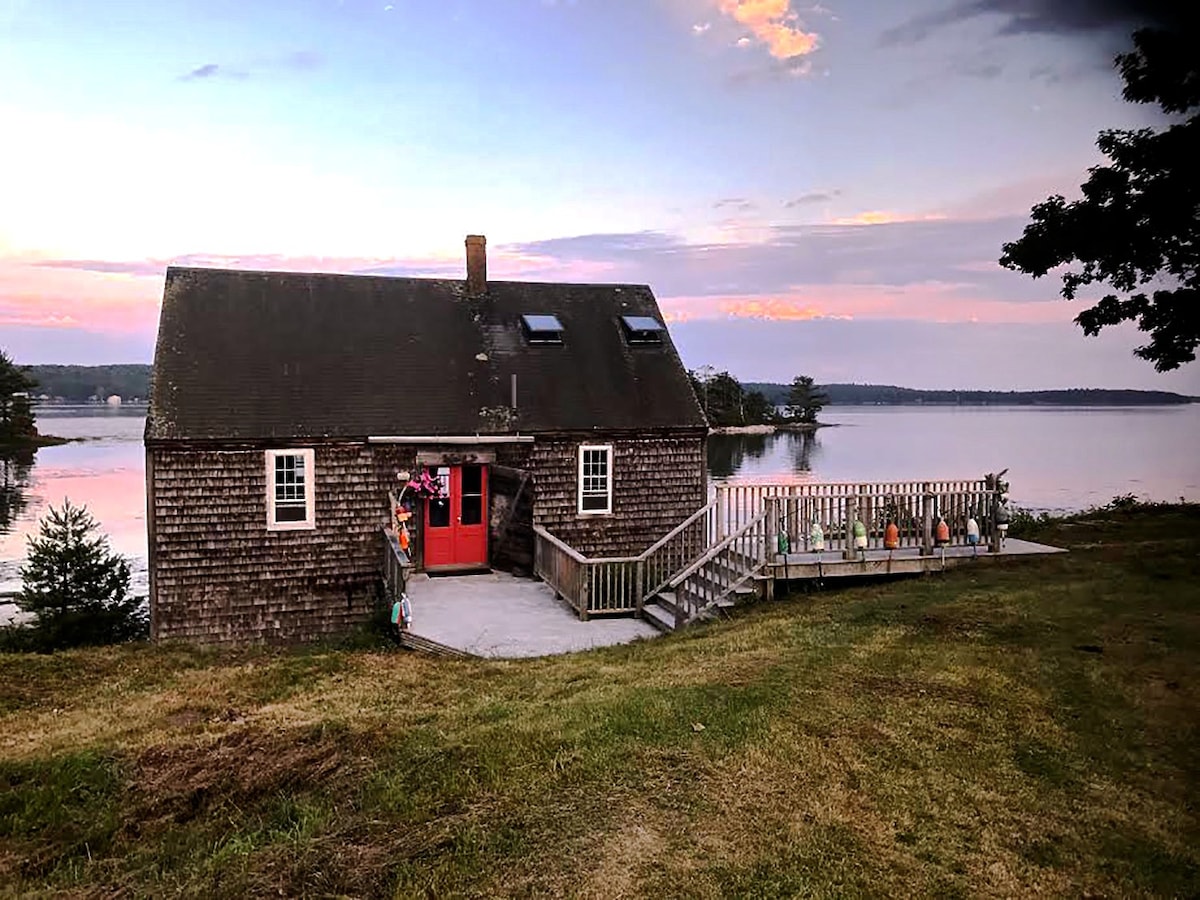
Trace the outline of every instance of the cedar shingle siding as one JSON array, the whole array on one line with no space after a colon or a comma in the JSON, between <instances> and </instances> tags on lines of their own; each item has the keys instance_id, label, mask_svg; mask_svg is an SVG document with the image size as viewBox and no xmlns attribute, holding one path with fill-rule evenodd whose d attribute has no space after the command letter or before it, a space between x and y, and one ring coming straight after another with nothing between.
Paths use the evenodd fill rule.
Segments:
<instances>
[{"instance_id":1,"label":"cedar shingle siding","mask_svg":"<svg viewBox=\"0 0 1200 900\"><path fill-rule=\"evenodd\" d=\"M367 619L378 601L388 490L399 490L395 474L443 452L449 460L484 453L490 467L489 560L496 566L531 569L535 522L589 557L638 554L705 502L705 421L670 338L657 347L630 347L621 337L618 315L661 316L646 286L489 283L486 296L468 296L459 281L182 269L169 269L160 324L146 433L152 626L154 637L217 644L303 641L338 635ZM265 449L309 448L315 450L315 529L268 531ZM583 443L613 445L613 513L578 515L578 448ZM563 345L529 347L517 325L521 313L556 314L566 327ZM478 436L478 444L367 443L371 435ZM533 435L533 442L497 443L490 436ZM413 527L420 565L421 530L419 509ZM511 407L511 376L517 375L518 407Z\"/></svg>"}]
</instances>

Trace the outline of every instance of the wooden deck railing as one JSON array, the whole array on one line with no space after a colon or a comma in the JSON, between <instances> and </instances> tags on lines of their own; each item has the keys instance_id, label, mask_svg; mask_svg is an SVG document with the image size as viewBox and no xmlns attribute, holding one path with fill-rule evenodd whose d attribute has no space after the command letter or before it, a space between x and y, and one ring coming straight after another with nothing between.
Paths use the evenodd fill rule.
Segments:
<instances>
[{"instance_id":1,"label":"wooden deck railing","mask_svg":"<svg viewBox=\"0 0 1200 900\"><path fill-rule=\"evenodd\" d=\"M807 551L812 523L816 520L822 526L827 551L847 551L848 526L857 519L866 527L869 548L883 548L885 529L890 521L898 526L900 547L919 547L924 553L932 552L937 519L944 518L950 531L950 545L967 543L967 519L974 517L980 529L980 543L996 546L993 516L996 495L984 479L947 481L849 482L786 484L721 484L716 486L717 517L721 534L732 533L763 510L768 498L778 500L778 521L770 523L775 531L786 530L793 552Z\"/></svg>"},{"instance_id":2,"label":"wooden deck railing","mask_svg":"<svg viewBox=\"0 0 1200 900\"><path fill-rule=\"evenodd\" d=\"M694 513L645 551L637 556L597 558L586 558L540 526L535 526L535 573L550 585L585 619L588 615L639 612L646 599L666 586L667 582L684 567L704 554L716 541L716 503L712 502Z\"/></svg>"},{"instance_id":3,"label":"wooden deck railing","mask_svg":"<svg viewBox=\"0 0 1200 900\"><path fill-rule=\"evenodd\" d=\"M718 541L717 502L713 501L690 516L641 554L644 565L643 599L652 596L665 587L670 580L684 568L705 554Z\"/></svg>"},{"instance_id":4,"label":"wooden deck railing","mask_svg":"<svg viewBox=\"0 0 1200 900\"><path fill-rule=\"evenodd\" d=\"M534 568L536 575L548 584L577 611L581 618L586 618L588 611L587 583L583 577L583 572L587 562L586 558L541 527L535 525L535 553Z\"/></svg>"},{"instance_id":5,"label":"wooden deck railing","mask_svg":"<svg viewBox=\"0 0 1200 900\"><path fill-rule=\"evenodd\" d=\"M669 581L668 587L673 592L676 611L676 629L691 622L722 599L735 587L754 575L772 552L771 543L774 534L770 520L776 514L775 501L767 499L763 510L753 519L733 534L723 539Z\"/></svg>"},{"instance_id":6,"label":"wooden deck railing","mask_svg":"<svg viewBox=\"0 0 1200 900\"><path fill-rule=\"evenodd\" d=\"M407 554L400 548L395 532L386 526L382 528L383 540L383 563L382 568L383 578L389 606L400 599L401 595L406 590L407 576L411 564Z\"/></svg>"}]
</instances>

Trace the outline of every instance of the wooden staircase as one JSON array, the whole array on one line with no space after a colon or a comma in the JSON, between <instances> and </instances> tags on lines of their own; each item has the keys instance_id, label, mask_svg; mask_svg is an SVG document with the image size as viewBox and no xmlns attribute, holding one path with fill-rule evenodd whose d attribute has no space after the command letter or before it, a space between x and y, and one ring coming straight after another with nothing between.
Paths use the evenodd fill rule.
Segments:
<instances>
[{"instance_id":1,"label":"wooden staircase","mask_svg":"<svg viewBox=\"0 0 1200 900\"><path fill-rule=\"evenodd\" d=\"M648 622L663 631L673 631L698 621L709 619L741 603L761 597L769 587L770 577L763 574L770 550L769 511L764 511L739 530L720 541L670 579L667 584L642 604L642 616Z\"/></svg>"}]
</instances>

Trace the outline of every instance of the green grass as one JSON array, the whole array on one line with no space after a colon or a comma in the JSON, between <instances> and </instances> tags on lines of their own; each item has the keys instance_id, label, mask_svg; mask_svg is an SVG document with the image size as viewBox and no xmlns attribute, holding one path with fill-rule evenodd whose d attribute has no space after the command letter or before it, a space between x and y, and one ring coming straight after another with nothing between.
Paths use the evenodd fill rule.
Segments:
<instances>
[{"instance_id":1,"label":"green grass","mask_svg":"<svg viewBox=\"0 0 1200 900\"><path fill-rule=\"evenodd\" d=\"M1070 520L1025 523L1027 537L1072 548L1070 555L957 568L942 576L790 596L749 609L735 619L665 639L552 659L520 661L444 660L364 649L219 652L148 646L75 651L49 656L0 656L0 894L475 896L833 897L850 895L1183 896L1200 894L1200 838L1195 801L1200 772L1200 511L1193 506L1105 510Z\"/></svg>"}]
</instances>

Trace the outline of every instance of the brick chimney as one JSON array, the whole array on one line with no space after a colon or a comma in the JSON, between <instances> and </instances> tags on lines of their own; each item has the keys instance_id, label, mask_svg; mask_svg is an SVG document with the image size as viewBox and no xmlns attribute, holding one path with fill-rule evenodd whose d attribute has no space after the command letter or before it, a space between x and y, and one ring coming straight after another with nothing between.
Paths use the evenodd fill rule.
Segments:
<instances>
[{"instance_id":1,"label":"brick chimney","mask_svg":"<svg viewBox=\"0 0 1200 900\"><path fill-rule=\"evenodd\" d=\"M467 294L473 296L481 296L487 292L486 258L486 237L479 235L468 235L465 240L466 249L467 287Z\"/></svg>"}]
</instances>

